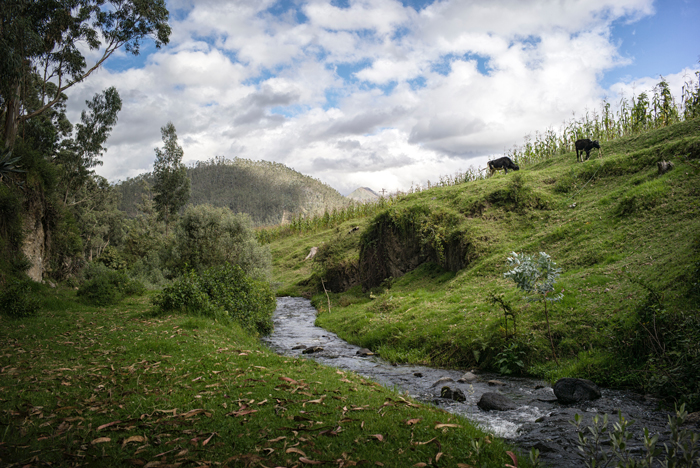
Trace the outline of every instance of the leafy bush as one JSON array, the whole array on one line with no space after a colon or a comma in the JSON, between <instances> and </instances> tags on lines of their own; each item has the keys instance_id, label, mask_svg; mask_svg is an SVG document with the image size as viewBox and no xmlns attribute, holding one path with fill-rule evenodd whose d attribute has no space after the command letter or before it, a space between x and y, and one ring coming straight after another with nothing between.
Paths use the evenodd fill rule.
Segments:
<instances>
[{"instance_id":1,"label":"leafy bush","mask_svg":"<svg viewBox=\"0 0 700 468\"><path fill-rule=\"evenodd\" d=\"M127 296L142 294L146 288L139 282L131 279L124 272L111 270L104 266L100 267L95 266L87 273L90 278L81 285L78 290L77 295L83 298L85 302L93 305L104 306L115 304Z\"/></svg>"},{"instance_id":2,"label":"leafy bush","mask_svg":"<svg viewBox=\"0 0 700 468\"><path fill-rule=\"evenodd\" d=\"M0 292L0 314L14 318L20 318L34 315L40 307L40 302L36 297L32 290L32 282L29 280L23 280L13 279L8 282L4 291Z\"/></svg>"},{"instance_id":3,"label":"leafy bush","mask_svg":"<svg viewBox=\"0 0 700 468\"><path fill-rule=\"evenodd\" d=\"M192 269L163 290L154 300L154 305L162 312L180 312L211 317L223 322L235 321L248 330L265 335L273 330L272 315L276 306L275 298L268 283L248 276L239 265L229 265L213 268L198 273Z\"/></svg>"},{"instance_id":4,"label":"leafy bush","mask_svg":"<svg viewBox=\"0 0 700 468\"><path fill-rule=\"evenodd\" d=\"M174 270L184 271L190 267L198 271L227 264L238 264L245 273L257 278L269 278L271 271L271 256L268 248L258 244L249 216L242 214L234 214L229 208L220 208L207 205L189 206L182 217L176 233Z\"/></svg>"}]
</instances>

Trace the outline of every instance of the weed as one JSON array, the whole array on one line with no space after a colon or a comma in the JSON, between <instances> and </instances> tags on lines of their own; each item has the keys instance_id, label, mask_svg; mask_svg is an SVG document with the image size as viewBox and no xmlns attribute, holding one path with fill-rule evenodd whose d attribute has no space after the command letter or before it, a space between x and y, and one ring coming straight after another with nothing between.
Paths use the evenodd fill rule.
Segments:
<instances>
[{"instance_id":1,"label":"weed","mask_svg":"<svg viewBox=\"0 0 700 468\"><path fill-rule=\"evenodd\" d=\"M644 452L640 458L633 452L628 443L632 436L628 429L633 423L618 413L618 421L613 424L612 431L609 427L607 413L601 419L599 415L595 415L592 420L592 425L584 427L581 416L576 413L574 420L569 422L576 428L578 435L578 449L587 467L606 467L612 463L614 467L627 468L650 468L656 466L668 468L691 468L700 464L700 434L681 428L688 415L683 404L675 412L675 416L669 416L667 425L670 433L670 438L668 442L663 444L665 452L663 458L661 449L657 447L659 435L651 435L645 427L643 436Z\"/></svg>"}]
</instances>

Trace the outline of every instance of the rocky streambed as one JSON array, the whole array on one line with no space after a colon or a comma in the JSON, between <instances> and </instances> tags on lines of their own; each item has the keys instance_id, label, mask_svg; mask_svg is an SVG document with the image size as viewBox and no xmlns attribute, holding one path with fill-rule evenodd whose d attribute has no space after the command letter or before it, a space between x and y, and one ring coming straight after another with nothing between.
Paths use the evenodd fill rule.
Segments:
<instances>
[{"instance_id":1,"label":"rocky streambed","mask_svg":"<svg viewBox=\"0 0 700 468\"><path fill-rule=\"evenodd\" d=\"M569 423L577 413L589 424L595 414L609 414L611 423L617 420L618 412L635 423L629 428L634 437L632 451L641 453L643 428L660 435L660 442L667 438L667 412L658 410L656 400L630 392L602 389L600 398L591 401L569 404L561 404L555 396L552 387L546 382L534 379L509 377L500 375L440 369L411 365L393 365L373 355L370 351L348 343L334 334L314 325L316 312L307 299L284 297L277 300L277 309L274 316L275 332L263 340L276 352L289 356L304 356L324 364L345 370L350 370L387 386L408 394L418 400L434 404L450 412L467 417L491 433L509 440L526 451L535 446L540 452L541 459L552 466L581 467L586 466L578 454L576 429ZM505 402L504 410L484 410L479 404L485 394L496 394L494 400Z\"/></svg>"}]
</instances>

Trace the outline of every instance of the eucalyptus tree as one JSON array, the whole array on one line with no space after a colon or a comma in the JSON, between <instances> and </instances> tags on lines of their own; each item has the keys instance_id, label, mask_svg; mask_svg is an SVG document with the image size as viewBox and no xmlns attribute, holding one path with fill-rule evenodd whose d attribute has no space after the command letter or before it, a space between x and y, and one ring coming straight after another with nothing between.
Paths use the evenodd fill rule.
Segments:
<instances>
[{"instance_id":1,"label":"eucalyptus tree","mask_svg":"<svg viewBox=\"0 0 700 468\"><path fill-rule=\"evenodd\" d=\"M102 65L117 50L123 48L129 54L137 55L145 38L152 38L157 48L168 43L171 29L168 24L169 13L163 0L5 0L0 3L0 112L2 119L2 136L6 147L13 147L18 133L19 125L42 114L60 103L67 89L84 80ZM40 98L31 103L27 91L32 79L39 82ZM98 58L89 65L83 52L86 45L91 51L99 50Z\"/></svg>"},{"instance_id":2,"label":"eucalyptus tree","mask_svg":"<svg viewBox=\"0 0 700 468\"><path fill-rule=\"evenodd\" d=\"M176 130L172 122L168 122L166 126L162 127L161 132L164 145L164 149L156 148L156 160L154 164L153 179L154 179L153 188L154 196L153 200L160 217L165 223L167 237L169 224L180 209L188 202L190 195L190 180L187 175L186 168L182 162L182 158L184 154L182 147L178 144Z\"/></svg>"}]
</instances>

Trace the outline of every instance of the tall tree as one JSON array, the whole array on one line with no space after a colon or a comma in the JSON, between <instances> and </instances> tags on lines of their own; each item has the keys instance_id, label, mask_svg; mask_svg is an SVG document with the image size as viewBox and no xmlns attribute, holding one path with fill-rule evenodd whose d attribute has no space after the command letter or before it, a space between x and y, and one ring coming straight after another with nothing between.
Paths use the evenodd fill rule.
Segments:
<instances>
[{"instance_id":1,"label":"tall tree","mask_svg":"<svg viewBox=\"0 0 700 468\"><path fill-rule=\"evenodd\" d=\"M127 53L138 55L143 40L152 36L157 48L169 42L170 28L167 22L169 14L164 0L5 0L0 3L0 114L2 118L2 136L6 147L13 147L20 124L43 113L60 102L65 90L82 81L98 68L117 50L123 47ZM36 77L41 83L41 100L30 104L25 98L27 83ZM101 55L89 68L81 49L85 44L92 50L101 50Z\"/></svg>"},{"instance_id":2,"label":"tall tree","mask_svg":"<svg viewBox=\"0 0 700 468\"><path fill-rule=\"evenodd\" d=\"M190 195L190 183L185 166L182 162L184 151L177 141L176 129L171 121L161 129L164 149L155 148L156 158L153 172L154 180L153 191L155 195L154 202L161 219L165 222L167 237L169 224L180 209L188 202Z\"/></svg>"},{"instance_id":3,"label":"tall tree","mask_svg":"<svg viewBox=\"0 0 700 468\"><path fill-rule=\"evenodd\" d=\"M61 147L53 160L59 165L61 182L64 192L62 196L64 203L71 205L80 203L84 199L75 196L95 172L91 169L104 163L100 158L106 150L104 146L117 119L117 114L121 110L122 102L116 88L111 87L100 94L96 94L91 101L86 101L89 112L84 110L81 115L81 123L76 124L75 137L63 140Z\"/></svg>"}]
</instances>

